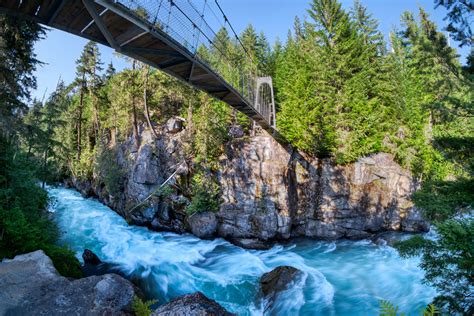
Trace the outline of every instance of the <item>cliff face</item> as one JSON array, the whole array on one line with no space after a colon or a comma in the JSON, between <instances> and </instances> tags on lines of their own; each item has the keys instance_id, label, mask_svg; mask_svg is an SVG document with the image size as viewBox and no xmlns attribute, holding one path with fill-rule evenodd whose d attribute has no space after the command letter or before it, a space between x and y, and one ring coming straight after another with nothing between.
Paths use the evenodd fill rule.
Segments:
<instances>
[{"instance_id":1,"label":"cliff face","mask_svg":"<svg viewBox=\"0 0 474 316\"><path fill-rule=\"evenodd\" d=\"M302 236L324 238L364 238L375 232L390 230L397 230L413 232L427 230L428 226L410 200L410 196L414 189L414 182L409 172L401 168L390 155L382 153L359 159L356 163L344 166L334 165L330 159L307 159L304 163L297 162L268 135L254 137L248 141L235 141L228 145L227 154L223 157L219 179L222 187L224 201L217 216L219 221L218 234L225 237L250 237L262 239L286 239L292 236Z\"/></svg>"},{"instance_id":2,"label":"cliff face","mask_svg":"<svg viewBox=\"0 0 474 316\"><path fill-rule=\"evenodd\" d=\"M117 163L125 173L123 190L114 196L108 193L104 184L96 178L91 181L73 181L74 186L87 195L96 195L102 201L136 224L149 226L157 230L190 231L199 236L208 238L215 235L227 238L250 238L264 240L286 239L299 236L322 238L366 238L372 233L390 230L413 232L428 230L428 226L409 199L415 188L413 179L408 171L402 169L390 155L382 153L359 159L356 163L343 166L334 165L330 159L319 159L307 158L303 161L297 160L271 137L265 133L249 138L238 138L228 142L220 161L220 169L217 175L222 194L221 208L217 214L206 212L189 217L182 211L187 201L183 196L173 195L167 201L155 200L148 207L128 212L134 205L143 200L170 176L184 159L183 149L186 132L164 126L159 139L155 141L148 130L142 130L140 147L136 150L132 140L117 146ZM185 169L180 176L186 179Z\"/></svg>"}]
</instances>

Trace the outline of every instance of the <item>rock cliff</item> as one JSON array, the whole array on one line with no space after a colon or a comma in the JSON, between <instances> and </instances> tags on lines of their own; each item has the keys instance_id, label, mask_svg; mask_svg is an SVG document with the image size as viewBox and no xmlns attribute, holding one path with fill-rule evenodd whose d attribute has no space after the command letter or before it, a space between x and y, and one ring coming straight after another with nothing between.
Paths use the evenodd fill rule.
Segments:
<instances>
[{"instance_id":1,"label":"rock cliff","mask_svg":"<svg viewBox=\"0 0 474 316\"><path fill-rule=\"evenodd\" d=\"M98 175L94 175L94 179L86 181L72 180L73 185L86 195L94 195L135 224L147 225L156 230L189 231L203 238L218 236L237 241L253 239L261 241L287 239L300 236L331 239L344 238L356 239L369 237L373 233L384 231L403 231L410 232L427 231L429 227L411 201L410 197L416 186L411 174L399 166L390 154L380 153L362 158L354 163L342 166L334 164L331 159L317 159L309 157L296 159L295 154L286 150L264 131L255 136L235 138L228 142L220 159L220 168L216 174L221 190L221 206L217 213L196 214L192 217L187 216L183 210L188 200L176 192L166 199L154 199L145 207L133 209L134 205L142 201L178 169L176 178L186 179L188 169L178 167L184 160L183 148L186 144L186 131L182 126L170 128L163 126L158 139L154 139L148 130L141 128L141 145L137 148L132 139L116 146L116 161L111 161L124 171L123 186L119 192L110 193Z\"/></svg>"}]
</instances>

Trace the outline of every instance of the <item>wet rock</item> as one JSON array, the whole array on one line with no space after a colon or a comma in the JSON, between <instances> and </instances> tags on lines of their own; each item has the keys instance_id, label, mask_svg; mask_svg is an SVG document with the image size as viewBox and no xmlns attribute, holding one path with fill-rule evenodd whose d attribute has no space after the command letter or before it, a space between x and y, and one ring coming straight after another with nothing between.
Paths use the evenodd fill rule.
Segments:
<instances>
[{"instance_id":1,"label":"wet rock","mask_svg":"<svg viewBox=\"0 0 474 316\"><path fill-rule=\"evenodd\" d=\"M152 222L151 223L151 229L155 230L156 231L166 231L173 232L181 234L185 232L186 231L184 226L182 222L176 219L172 219L168 221L164 220L160 218L154 218Z\"/></svg>"},{"instance_id":2,"label":"wet rock","mask_svg":"<svg viewBox=\"0 0 474 316\"><path fill-rule=\"evenodd\" d=\"M271 271L262 275L260 279L260 283L262 292L265 298L271 302L275 300L276 296L281 292L288 289L297 279L303 276L303 272L293 267L289 266L279 266Z\"/></svg>"},{"instance_id":3,"label":"wet rock","mask_svg":"<svg viewBox=\"0 0 474 316\"><path fill-rule=\"evenodd\" d=\"M245 249L264 250L269 250L272 246L273 245L269 242L263 241L257 239L249 238L232 238L228 240L233 244L237 246L241 247Z\"/></svg>"},{"instance_id":4,"label":"wet rock","mask_svg":"<svg viewBox=\"0 0 474 316\"><path fill-rule=\"evenodd\" d=\"M193 214L187 218L187 222L189 226L192 233L199 238L208 239L213 237L217 229L217 222L216 215L212 212L202 212Z\"/></svg>"},{"instance_id":5,"label":"wet rock","mask_svg":"<svg viewBox=\"0 0 474 316\"><path fill-rule=\"evenodd\" d=\"M351 240L357 240L369 238L373 235L369 233L364 231L358 230L348 230L345 237Z\"/></svg>"},{"instance_id":6,"label":"wet rock","mask_svg":"<svg viewBox=\"0 0 474 316\"><path fill-rule=\"evenodd\" d=\"M229 316L233 315L216 302L208 298L200 292L195 293L182 296L174 299L168 303L161 306L153 312L152 316Z\"/></svg>"},{"instance_id":7,"label":"wet rock","mask_svg":"<svg viewBox=\"0 0 474 316\"><path fill-rule=\"evenodd\" d=\"M151 223L155 216L156 211L154 207L149 207L142 210L137 210L133 212L133 213L129 215L130 217L131 222L135 225L145 226L150 223Z\"/></svg>"},{"instance_id":8,"label":"wet rock","mask_svg":"<svg viewBox=\"0 0 474 316\"><path fill-rule=\"evenodd\" d=\"M387 246L392 246L398 241L402 240L404 235L406 236L406 234L403 234L399 232L382 232L380 233L374 234L371 239L374 244L382 246L389 245Z\"/></svg>"},{"instance_id":9,"label":"wet rock","mask_svg":"<svg viewBox=\"0 0 474 316\"><path fill-rule=\"evenodd\" d=\"M171 134L177 133L183 130L184 126L185 119L180 117L173 117L168 120L166 124L166 128L168 133L173 133Z\"/></svg>"},{"instance_id":10,"label":"wet rock","mask_svg":"<svg viewBox=\"0 0 474 316\"><path fill-rule=\"evenodd\" d=\"M97 265L101 263L103 263L95 253L88 249L85 249L82 255L82 257L84 261L85 264Z\"/></svg>"},{"instance_id":11,"label":"wet rock","mask_svg":"<svg viewBox=\"0 0 474 316\"><path fill-rule=\"evenodd\" d=\"M50 258L45 255L43 251L39 250L31 253L17 256L11 260L4 260L0 265L0 315L120 315L128 315L131 311L131 305L135 292L132 284L120 276L113 274L108 274L101 276L93 276L75 280L70 280L58 274Z\"/></svg>"},{"instance_id":12,"label":"wet rock","mask_svg":"<svg viewBox=\"0 0 474 316\"><path fill-rule=\"evenodd\" d=\"M92 276L99 276L107 274L114 273L119 275L127 279L127 276L121 272L119 265L113 263L105 262L101 261L99 257L95 253L88 249L85 249L82 255L84 262L81 268L82 272L85 277Z\"/></svg>"},{"instance_id":13,"label":"wet rock","mask_svg":"<svg viewBox=\"0 0 474 316\"><path fill-rule=\"evenodd\" d=\"M430 230L430 226L428 222L427 221L423 219L421 211L417 209L415 209L410 212L407 212L406 216L402 219L401 224L402 230L406 232L427 232Z\"/></svg>"}]
</instances>

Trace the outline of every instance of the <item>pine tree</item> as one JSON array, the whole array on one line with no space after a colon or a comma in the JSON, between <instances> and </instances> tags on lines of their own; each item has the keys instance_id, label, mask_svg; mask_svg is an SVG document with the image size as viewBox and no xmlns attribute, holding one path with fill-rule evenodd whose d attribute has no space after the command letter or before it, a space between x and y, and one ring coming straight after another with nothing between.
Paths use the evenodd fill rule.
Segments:
<instances>
[{"instance_id":1,"label":"pine tree","mask_svg":"<svg viewBox=\"0 0 474 316\"><path fill-rule=\"evenodd\" d=\"M474 21L474 4L472 1L464 0L435 0L436 7L441 6L445 7L448 11L448 13L445 19L449 20L449 23L446 29L453 36L455 40L460 42L461 47L466 45L472 47L474 43L473 23Z\"/></svg>"},{"instance_id":2,"label":"pine tree","mask_svg":"<svg viewBox=\"0 0 474 316\"><path fill-rule=\"evenodd\" d=\"M33 48L35 42L42 38L45 31L39 24L4 15L0 15L0 132L11 137L15 134L14 128L18 128L21 123L18 120L22 112L26 112L27 104L30 94L30 90L36 88L36 79L34 76L34 72L40 63L36 58Z\"/></svg>"},{"instance_id":3,"label":"pine tree","mask_svg":"<svg viewBox=\"0 0 474 316\"><path fill-rule=\"evenodd\" d=\"M116 70L111 61L108 65L106 70L105 71L104 75L102 79L103 82L106 82L112 78L112 76L116 74Z\"/></svg>"},{"instance_id":4,"label":"pine tree","mask_svg":"<svg viewBox=\"0 0 474 316\"><path fill-rule=\"evenodd\" d=\"M60 80L55 90L44 105L42 111L41 127L44 133L44 137L40 142L42 157L42 166L40 178L43 180L42 184L43 188L47 180L52 181L57 181L61 171L53 169L53 165L60 166L60 162L56 161L51 166L47 163L51 155L54 160L57 154L58 155L65 150L64 146L58 137L57 133L65 124L61 114L67 109L68 103L66 93L67 89L62 80Z\"/></svg>"},{"instance_id":5,"label":"pine tree","mask_svg":"<svg viewBox=\"0 0 474 316\"><path fill-rule=\"evenodd\" d=\"M83 117L87 105L90 104L92 109L92 119L91 130L88 131L88 135L89 140L88 144L90 149L92 150L99 139L100 129L99 105L97 96L98 94L98 90L102 84L101 79L98 73L102 70L100 58L100 53L97 44L90 41L85 46L79 58L76 62L76 75L75 84L79 91L79 103L77 107L76 120L76 134L77 138L76 143L76 158L79 162L83 148L83 144L82 140L83 136L84 123L88 123L88 118Z\"/></svg>"}]
</instances>

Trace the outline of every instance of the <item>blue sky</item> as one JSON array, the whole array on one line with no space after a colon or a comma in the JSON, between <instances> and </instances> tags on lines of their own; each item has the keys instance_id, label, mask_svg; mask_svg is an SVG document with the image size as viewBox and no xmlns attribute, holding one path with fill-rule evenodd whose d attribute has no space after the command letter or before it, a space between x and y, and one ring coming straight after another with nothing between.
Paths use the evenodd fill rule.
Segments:
<instances>
[{"instance_id":1,"label":"blue sky","mask_svg":"<svg viewBox=\"0 0 474 316\"><path fill-rule=\"evenodd\" d=\"M242 31L250 22L259 31L264 31L269 41L273 42L278 38L284 41L288 32L292 27L295 15L303 18L307 15L306 11L309 6L310 0L218 0L237 32ZM33 97L42 99L44 94L49 95L55 87L60 77L68 83L73 80L75 73L75 62L87 41L79 37L55 30L51 30L47 34L45 39L37 43L35 48L38 59L45 63L36 72L38 80L38 89L33 92ZM419 6L423 7L440 28L444 27L446 23L443 19L447 12L442 8L434 9L434 0L360 0L379 22L381 30L386 36L394 27L398 26L401 13L408 10L416 12ZM124 60L113 54L113 50L107 47L101 46L100 48L104 65L112 61L116 69L122 69L128 65ZM468 53L468 49L458 50L463 63ZM345 8L350 8L354 0L340 0ZM457 47L456 43L452 42L452 47Z\"/></svg>"}]
</instances>

